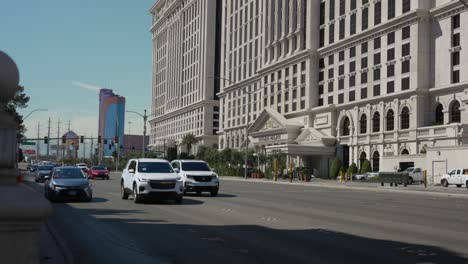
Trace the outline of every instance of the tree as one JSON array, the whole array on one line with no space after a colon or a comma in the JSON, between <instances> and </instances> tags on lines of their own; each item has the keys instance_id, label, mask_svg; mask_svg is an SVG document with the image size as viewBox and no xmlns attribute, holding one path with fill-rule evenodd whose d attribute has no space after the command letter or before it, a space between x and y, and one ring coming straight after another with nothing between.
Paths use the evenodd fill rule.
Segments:
<instances>
[{"instance_id":1,"label":"tree","mask_svg":"<svg viewBox=\"0 0 468 264\"><path fill-rule=\"evenodd\" d=\"M365 160L362 165L360 170L360 174L361 173L371 172L371 165L369 161L370 160Z\"/></svg>"},{"instance_id":2,"label":"tree","mask_svg":"<svg viewBox=\"0 0 468 264\"><path fill-rule=\"evenodd\" d=\"M177 148L175 147L170 147L168 148L167 149L167 160L171 161L177 159Z\"/></svg>"},{"instance_id":3,"label":"tree","mask_svg":"<svg viewBox=\"0 0 468 264\"><path fill-rule=\"evenodd\" d=\"M187 151L189 155L191 152L192 145L196 144L198 141L198 139L192 134L188 134L184 136L182 140L182 144L187 146Z\"/></svg>"},{"instance_id":4,"label":"tree","mask_svg":"<svg viewBox=\"0 0 468 264\"><path fill-rule=\"evenodd\" d=\"M331 166L329 175L330 179L334 179L338 176L341 166L341 160L339 158L335 158Z\"/></svg>"},{"instance_id":5,"label":"tree","mask_svg":"<svg viewBox=\"0 0 468 264\"><path fill-rule=\"evenodd\" d=\"M354 162L353 162L348 169L347 173L352 176L353 175L357 174L358 171L357 166Z\"/></svg>"},{"instance_id":6,"label":"tree","mask_svg":"<svg viewBox=\"0 0 468 264\"><path fill-rule=\"evenodd\" d=\"M5 111L11 115L17 125L17 136L18 140L21 140L24 136L25 131L26 133L26 129L23 123L23 116L18 113L16 109L22 109L27 107L30 99L30 97L25 94L24 91L24 87L22 86L18 86L17 90L14 96L5 106Z\"/></svg>"}]
</instances>

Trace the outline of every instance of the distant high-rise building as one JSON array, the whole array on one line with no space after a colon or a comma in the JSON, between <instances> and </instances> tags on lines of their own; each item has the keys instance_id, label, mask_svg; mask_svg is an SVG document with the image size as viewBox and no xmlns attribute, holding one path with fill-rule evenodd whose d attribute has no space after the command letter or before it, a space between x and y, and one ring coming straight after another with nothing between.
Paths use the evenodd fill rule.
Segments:
<instances>
[{"instance_id":1,"label":"distant high-rise building","mask_svg":"<svg viewBox=\"0 0 468 264\"><path fill-rule=\"evenodd\" d=\"M197 152L197 145L212 145L218 143L219 113L219 101L216 95L219 90L219 80L213 77L219 77L220 51L220 35L221 1L191 0L158 0L150 10L152 15L153 55L152 115L149 121L151 127L150 134L150 145L153 149L157 149L169 142L176 142L179 146L179 151L186 152L185 146L180 144L185 135L192 134L197 138L198 142L192 149L193 153Z\"/></svg>"},{"instance_id":2,"label":"distant high-rise building","mask_svg":"<svg viewBox=\"0 0 468 264\"><path fill-rule=\"evenodd\" d=\"M99 130L98 134L103 139L99 145L99 154L101 159L104 156L112 156L112 154L116 149L117 144L113 144L118 136L119 146L124 144L125 109L126 98L113 93L112 89L101 89L99 99L100 103L99 110Z\"/></svg>"}]
</instances>

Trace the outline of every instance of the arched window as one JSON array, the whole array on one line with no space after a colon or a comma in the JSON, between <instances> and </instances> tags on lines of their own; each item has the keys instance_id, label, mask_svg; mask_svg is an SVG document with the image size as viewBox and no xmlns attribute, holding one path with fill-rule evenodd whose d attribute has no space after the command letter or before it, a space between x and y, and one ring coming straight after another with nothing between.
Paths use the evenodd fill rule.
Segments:
<instances>
[{"instance_id":1,"label":"arched window","mask_svg":"<svg viewBox=\"0 0 468 264\"><path fill-rule=\"evenodd\" d=\"M345 117L343 122L342 129L342 136L348 136L350 135L350 131L349 126L350 126L350 122L348 117Z\"/></svg>"},{"instance_id":2,"label":"arched window","mask_svg":"<svg viewBox=\"0 0 468 264\"><path fill-rule=\"evenodd\" d=\"M380 116L379 112L375 112L372 119L372 132L379 132L380 130Z\"/></svg>"},{"instance_id":3,"label":"arched window","mask_svg":"<svg viewBox=\"0 0 468 264\"><path fill-rule=\"evenodd\" d=\"M364 134L367 133L367 116L364 114L363 114L360 119L360 134Z\"/></svg>"},{"instance_id":4,"label":"arched window","mask_svg":"<svg viewBox=\"0 0 468 264\"><path fill-rule=\"evenodd\" d=\"M372 157L372 168L373 172L377 172L379 171L380 155L378 151L375 151Z\"/></svg>"},{"instance_id":5,"label":"arched window","mask_svg":"<svg viewBox=\"0 0 468 264\"><path fill-rule=\"evenodd\" d=\"M403 149L401 153L401 155L409 155L409 151L407 149Z\"/></svg>"},{"instance_id":6,"label":"arched window","mask_svg":"<svg viewBox=\"0 0 468 264\"><path fill-rule=\"evenodd\" d=\"M436 108L435 113L435 122L437 125L441 125L444 124L443 108L442 104L439 103Z\"/></svg>"},{"instance_id":7,"label":"arched window","mask_svg":"<svg viewBox=\"0 0 468 264\"><path fill-rule=\"evenodd\" d=\"M367 157L366 153L364 152L362 152L359 159L359 167L360 169L365 161L366 161Z\"/></svg>"},{"instance_id":8,"label":"arched window","mask_svg":"<svg viewBox=\"0 0 468 264\"><path fill-rule=\"evenodd\" d=\"M390 109L387 113L386 122L386 130L389 131L393 131L394 129L394 114L393 110Z\"/></svg>"},{"instance_id":9,"label":"arched window","mask_svg":"<svg viewBox=\"0 0 468 264\"><path fill-rule=\"evenodd\" d=\"M450 111L451 119L451 123L460 123L461 121L461 120L460 105L458 101L455 101L452 105Z\"/></svg>"},{"instance_id":10,"label":"arched window","mask_svg":"<svg viewBox=\"0 0 468 264\"><path fill-rule=\"evenodd\" d=\"M401 112L401 129L408 129L410 126L410 118L409 109L406 107L404 107Z\"/></svg>"}]
</instances>

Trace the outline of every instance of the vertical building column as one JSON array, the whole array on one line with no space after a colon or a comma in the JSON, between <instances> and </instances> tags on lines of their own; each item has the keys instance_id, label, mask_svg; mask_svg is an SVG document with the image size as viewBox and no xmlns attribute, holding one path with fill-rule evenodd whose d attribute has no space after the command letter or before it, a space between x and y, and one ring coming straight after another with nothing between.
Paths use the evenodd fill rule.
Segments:
<instances>
[{"instance_id":1,"label":"vertical building column","mask_svg":"<svg viewBox=\"0 0 468 264\"><path fill-rule=\"evenodd\" d=\"M274 55L273 59L276 60L277 60L279 56L278 49L279 30L278 24L279 16L279 1L281 0L273 0L274 2L274 11L272 17L274 21L272 24L272 29L274 34L273 39L273 49Z\"/></svg>"},{"instance_id":2,"label":"vertical building column","mask_svg":"<svg viewBox=\"0 0 468 264\"><path fill-rule=\"evenodd\" d=\"M294 31L296 26L294 22L294 19L296 15L296 0L290 0L289 3L290 7L289 8L289 14L290 12L289 19L289 28L288 35L287 35L289 43L290 49L289 53L291 54L295 51L293 50L295 38L294 37Z\"/></svg>"},{"instance_id":3,"label":"vertical building column","mask_svg":"<svg viewBox=\"0 0 468 264\"><path fill-rule=\"evenodd\" d=\"M302 42L302 34L299 33L303 30L303 13L302 7L303 5L303 0L297 0L297 24L296 35L297 45L296 43L297 50L301 50L300 46Z\"/></svg>"},{"instance_id":4,"label":"vertical building column","mask_svg":"<svg viewBox=\"0 0 468 264\"><path fill-rule=\"evenodd\" d=\"M267 1L262 1L264 14L263 14L261 18L262 20L262 25L264 29L264 33L262 37L263 42L264 44L264 48L262 47L259 49L264 49L265 55L264 53L263 60L264 65L268 62L271 55L270 53L270 49L269 45L271 44L270 39L270 31L268 30L270 26L270 19L269 21L270 15L270 9L268 5L267 6Z\"/></svg>"},{"instance_id":5,"label":"vertical building column","mask_svg":"<svg viewBox=\"0 0 468 264\"><path fill-rule=\"evenodd\" d=\"M286 55L286 35L289 29L287 28L286 27L287 8L288 2L286 1L280 1L282 8L281 7L282 18L280 22L282 24L281 29L281 35L280 39L281 41L281 45L282 55Z\"/></svg>"}]
</instances>

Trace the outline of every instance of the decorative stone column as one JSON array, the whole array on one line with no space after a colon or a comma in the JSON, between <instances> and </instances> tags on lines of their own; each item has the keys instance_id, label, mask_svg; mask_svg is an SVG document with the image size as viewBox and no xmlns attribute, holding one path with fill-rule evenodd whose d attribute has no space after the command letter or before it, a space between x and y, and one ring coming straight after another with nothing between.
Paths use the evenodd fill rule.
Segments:
<instances>
[{"instance_id":1,"label":"decorative stone column","mask_svg":"<svg viewBox=\"0 0 468 264\"><path fill-rule=\"evenodd\" d=\"M39 231L48 216L51 212L51 205L39 193L16 182L19 172L17 166L17 157L16 152L17 148L16 129L16 124L11 116L4 111L4 106L15 94L19 81L19 74L15 63L9 56L0 51L0 167L0 209L0 247L2 250L2 263L39 263Z\"/></svg>"}]
</instances>

